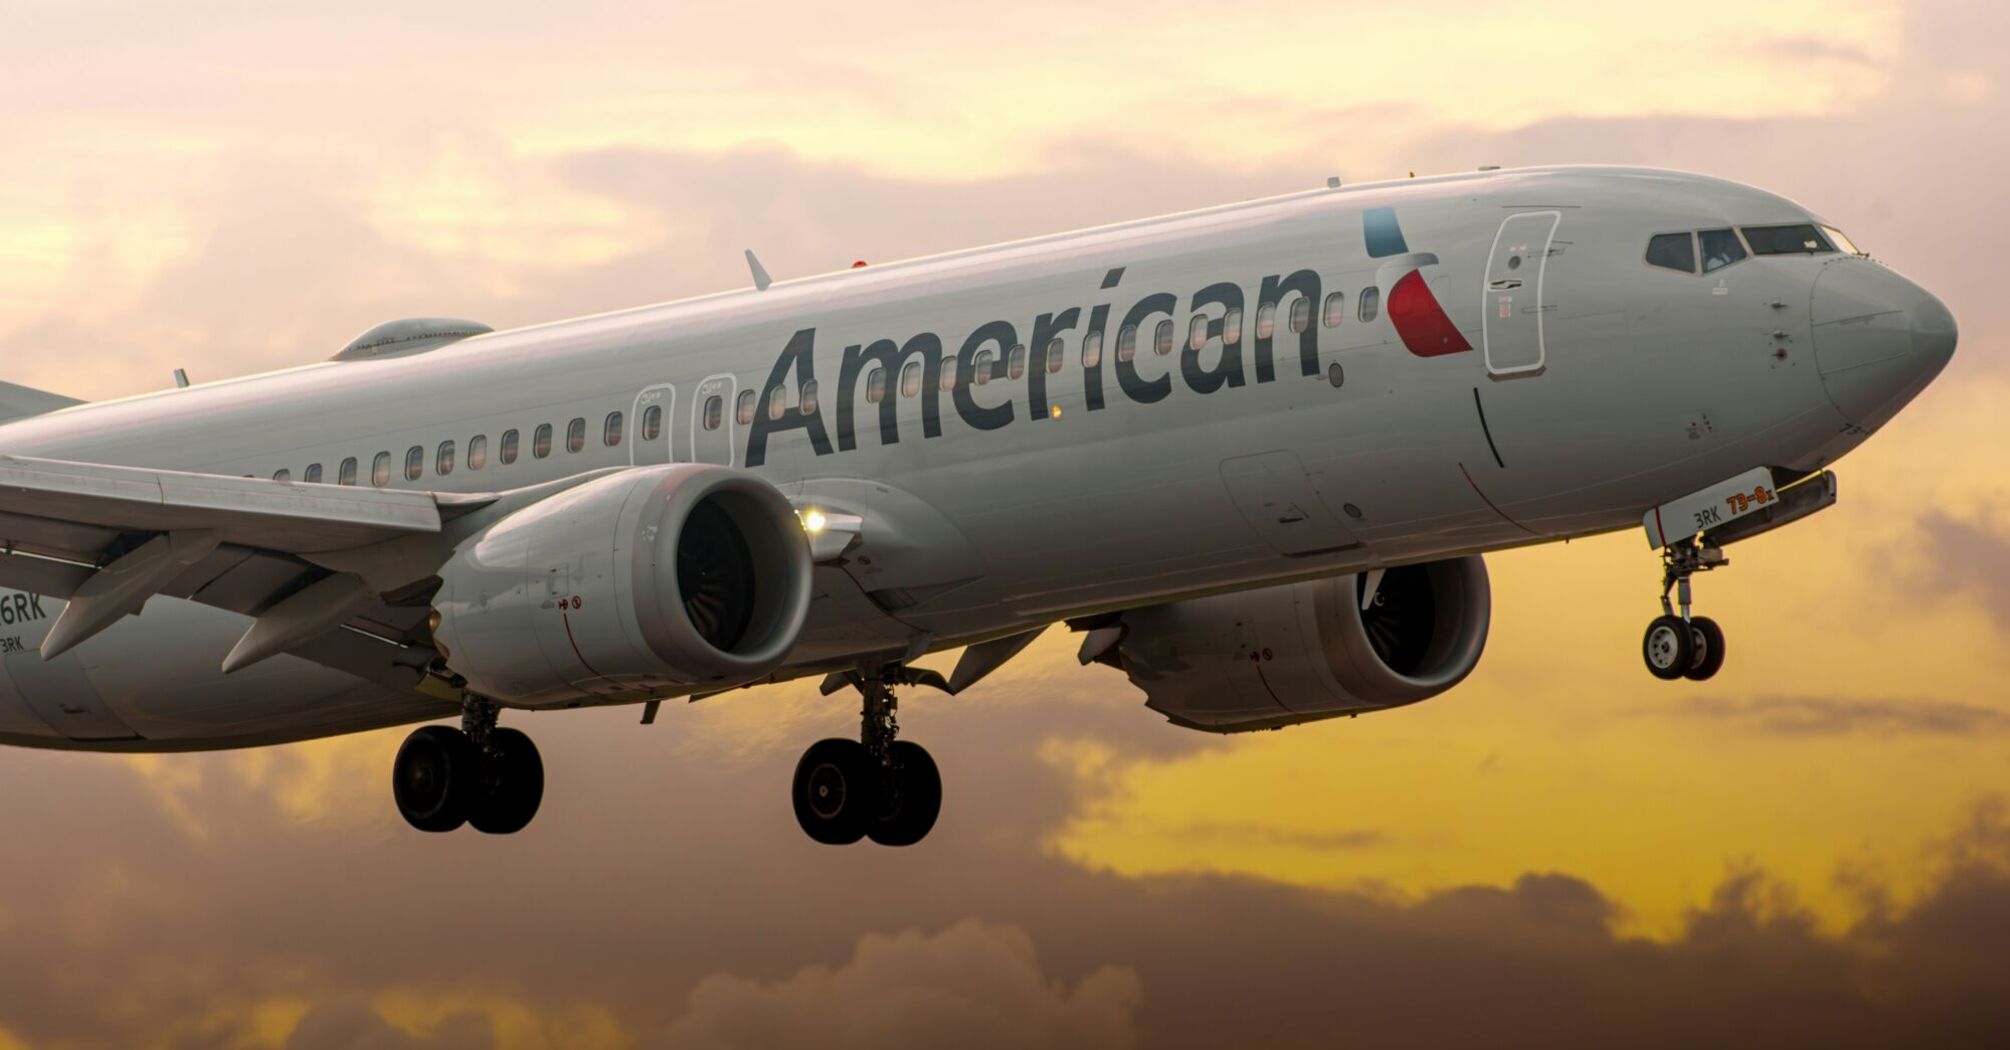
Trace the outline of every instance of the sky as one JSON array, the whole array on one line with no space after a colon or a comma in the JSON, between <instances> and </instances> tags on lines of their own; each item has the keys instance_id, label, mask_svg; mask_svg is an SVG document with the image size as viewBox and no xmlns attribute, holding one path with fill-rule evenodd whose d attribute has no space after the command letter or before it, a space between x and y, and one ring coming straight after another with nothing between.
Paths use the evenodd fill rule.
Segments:
<instances>
[{"instance_id":1,"label":"sky","mask_svg":"<svg viewBox=\"0 0 2010 1050\"><path fill-rule=\"evenodd\" d=\"M901 721L945 771L942 822L913 850L814 847L791 821L786 781L803 746L856 725L851 702L786 685L680 706L641 728L632 709L508 716L541 743L550 785L538 821L517 837L421 836L398 820L386 787L402 729L230 754L127 757L0 752L0 1050L115 1047L322 1050L963 1046L2000 1046L2010 1021L2010 696L2010 460L1996 436L2010 391L2010 310L1997 286L2010 140L2010 14L1980 0L1784 0L1743 5L1377 4L791 4L0 1L0 378L92 399L312 362L390 317L460 315L502 328L745 285L744 247L781 278L1321 185L1502 164L1639 163L1722 174L1797 198L1949 303L1963 330L1953 365L1912 407L1843 464L1837 508L1732 549L1733 568L1698 579L1701 607L1729 631L1727 669L1708 685L1650 680L1636 653L1658 589L1658 564L1635 533L1493 555L1494 633L1478 671L1444 697L1372 717L1223 739L1165 725L1116 670L1080 667L1062 630L962 697L909 696Z\"/></svg>"}]
</instances>

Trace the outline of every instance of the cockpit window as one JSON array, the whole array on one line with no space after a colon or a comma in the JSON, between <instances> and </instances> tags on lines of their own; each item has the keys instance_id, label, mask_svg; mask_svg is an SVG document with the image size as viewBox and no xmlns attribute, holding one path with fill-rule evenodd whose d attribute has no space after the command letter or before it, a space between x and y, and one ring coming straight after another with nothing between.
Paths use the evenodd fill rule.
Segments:
<instances>
[{"instance_id":1,"label":"cockpit window","mask_svg":"<svg viewBox=\"0 0 2010 1050\"><path fill-rule=\"evenodd\" d=\"M1822 230L1839 249L1853 255L1866 255L1848 237L1839 230L1831 226L1821 226Z\"/></svg>"},{"instance_id":2,"label":"cockpit window","mask_svg":"<svg viewBox=\"0 0 2010 1050\"><path fill-rule=\"evenodd\" d=\"M1693 274L1696 270L1696 260L1693 234L1688 232L1653 235L1649 242L1645 258L1649 265Z\"/></svg>"},{"instance_id":3,"label":"cockpit window","mask_svg":"<svg viewBox=\"0 0 2010 1050\"><path fill-rule=\"evenodd\" d=\"M1699 236L1704 273L1709 273L1747 258L1747 252L1734 229L1700 230Z\"/></svg>"},{"instance_id":4,"label":"cockpit window","mask_svg":"<svg viewBox=\"0 0 2010 1050\"><path fill-rule=\"evenodd\" d=\"M1828 253L1836 250L1825 235L1812 223L1774 226L1748 226L1741 228L1754 255L1807 254Z\"/></svg>"}]
</instances>

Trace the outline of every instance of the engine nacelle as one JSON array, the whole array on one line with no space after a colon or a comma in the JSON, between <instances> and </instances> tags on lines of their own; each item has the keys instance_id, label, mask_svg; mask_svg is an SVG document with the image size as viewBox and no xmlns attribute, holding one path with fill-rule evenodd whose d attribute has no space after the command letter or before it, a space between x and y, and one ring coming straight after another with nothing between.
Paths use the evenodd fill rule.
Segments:
<instances>
[{"instance_id":1,"label":"engine nacelle","mask_svg":"<svg viewBox=\"0 0 2010 1050\"><path fill-rule=\"evenodd\" d=\"M1147 695L1147 704L1178 725L1217 732L1270 728L1416 702L1445 692L1472 671L1482 654L1490 622L1490 586L1482 559L1478 555L1387 570L1367 610L1362 609L1363 577L1351 575L1159 605L1123 612L1115 661Z\"/></svg>"},{"instance_id":2,"label":"engine nacelle","mask_svg":"<svg viewBox=\"0 0 2010 1050\"><path fill-rule=\"evenodd\" d=\"M798 638L811 598L812 565L805 535L792 507L773 486L745 472L712 465L676 464L627 470L578 485L508 515L462 543L440 573L435 634L449 669L466 678L470 690L512 706L553 706L731 686L759 678L778 666Z\"/></svg>"}]
</instances>

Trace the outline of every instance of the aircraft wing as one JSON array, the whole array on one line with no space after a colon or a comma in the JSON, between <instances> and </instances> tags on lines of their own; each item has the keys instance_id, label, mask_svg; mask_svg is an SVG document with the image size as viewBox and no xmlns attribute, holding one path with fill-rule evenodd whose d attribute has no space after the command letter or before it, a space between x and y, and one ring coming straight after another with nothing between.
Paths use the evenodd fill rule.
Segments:
<instances>
[{"instance_id":1,"label":"aircraft wing","mask_svg":"<svg viewBox=\"0 0 2010 1050\"><path fill-rule=\"evenodd\" d=\"M356 574L329 570L311 559L442 531L444 522L494 502L498 497L299 483L0 455L0 586L67 599L41 648L46 659L59 654L139 609L154 593L190 600L254 617L254 624L225 663L226 671L284 651L374 680L409 688L419 683L430 647L427 588L410 593L382 593Z\"/></svg>"}]
</instances>

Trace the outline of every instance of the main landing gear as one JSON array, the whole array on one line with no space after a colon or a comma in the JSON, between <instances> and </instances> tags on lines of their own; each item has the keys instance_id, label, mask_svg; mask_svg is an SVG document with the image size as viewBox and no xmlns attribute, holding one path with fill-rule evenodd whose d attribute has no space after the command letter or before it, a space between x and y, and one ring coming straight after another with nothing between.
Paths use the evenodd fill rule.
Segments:
<instances>
[{"instance_id":1,"label":"main landing gear","mask_svg":"<svg viewBox=\"0 0 2010 1050\"><path fill-rule=\"evenodd\" d=\"M393 793L402 817L416 829L429 832L449 832L465 824L488 834L511 834L528 825L539 809L545 782L540 753L527 735L517 730L497 727L497 708L488 700L468 694L463 701L463 729L437 725L422 726L409 735L394 759Z\"/></svg>"},{"instance_id":2,"label":"main landing gear","mask_svg":"<svg viewBox=\"0 0 2010 1050\"><path fill-rule=\"evenodd\" d=\"M941 782L937 767L924 747L897 738L896 701L891 682L916 683L925 672L908 672L896 665L845 677L862 695L861 740L827 738L808 747L796 767L792 787L793 810L804 832L820 844L847 845L865 838L884 846L910 846L924 839L937 819L941 802Z\"/></svg>"},{"instance_id":3,"label":"main landing gear","mask_svg":"<svg viewBox=\"0 0 2010 1050\"><path fill-rule=\"evenodd\" d=\"M1725 638L1719 626L1708 617L1691 616L1692 594L1690 576L1729 564L1721 549L1692 542L1664 549L1664 578L1661 602L1664 614L1650 622L1643 640L1643 655L1649 672L1662 680L1708 680L1722 668L1725 657ZM1677 602L1670 601L1670 589L1677 591Z\"/></svg>"}]
</instances>

